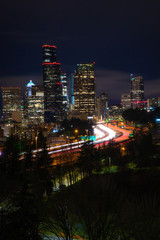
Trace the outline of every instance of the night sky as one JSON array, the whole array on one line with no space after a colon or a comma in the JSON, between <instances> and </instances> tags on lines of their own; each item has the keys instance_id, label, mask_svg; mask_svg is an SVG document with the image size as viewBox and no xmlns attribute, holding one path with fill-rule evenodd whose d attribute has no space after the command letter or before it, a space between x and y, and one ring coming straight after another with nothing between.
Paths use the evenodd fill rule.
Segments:
<instances>
[{"instance_id":1,"label":"night sky","mask_svg":"<svg viewBox=\"0 0 160 240\"><path fill-rule=\"evenodd\" d=\"M57 46L57 53L58 61L62 63L62 70L68 74L73 73L77 63L90 62L95 62L97 93L106 92L109 96L109 103L119 103L121 93L129 92L130 88L129 73L140 74L144 77L145 87L145 98L160 95L160 0L147 1L137 0L130 1L116 0L96 0L75 0L29 1L20 0L10 1L1 1L0 12L0 85L5 86L25 86L31 78L35 84L42 84L42 59L41 46L44 44L53 44Z\"/></svg>"}]
</instances>

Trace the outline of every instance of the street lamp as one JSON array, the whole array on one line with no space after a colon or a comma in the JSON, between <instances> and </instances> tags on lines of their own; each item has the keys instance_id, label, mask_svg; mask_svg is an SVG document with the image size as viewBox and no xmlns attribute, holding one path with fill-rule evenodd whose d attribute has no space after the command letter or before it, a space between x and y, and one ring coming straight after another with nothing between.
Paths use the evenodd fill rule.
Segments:
<instances>
[{"instance_id":1,"label":"street lamp","mask_svg":"<svg viewBox=\"0 0 160 240\"><path fill-rule=\"evenodd\" d=\"M75 129L74 133L75 131L77 142L78 140L78 129Z\"/></svg>"},{"instance_id":2,"label":"street lamp","mask_svg":"<svg viewBox=\"0 0 160 240\"><path fill-rule=\"evenodd\" d=\"M77 134L78 133L78 129L75 129L75 133Z\"/></svg>"},{"instance_id":3,"label":"street lamp","mask_svg":"<svg viewBox=\"0 0 160 240\"><path fill-rule=\"evenodd\" d=\"M88 134L89 130L87 129L85 129L86 134L88 137Z\"/></svg>"}]
</instances>

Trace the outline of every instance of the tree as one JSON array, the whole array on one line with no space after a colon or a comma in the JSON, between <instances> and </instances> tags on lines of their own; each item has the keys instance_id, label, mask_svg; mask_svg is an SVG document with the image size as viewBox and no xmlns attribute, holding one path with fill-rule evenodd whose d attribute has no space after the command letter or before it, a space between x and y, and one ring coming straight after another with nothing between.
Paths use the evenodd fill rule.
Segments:
<instances>
[{"instance_id":1,"label":"tree","mask_svg":"<svg viewBox=\"0 0 160 240\"><path fill-rule=\"evenodd\" d=\"M82 238L86 238L90 240L96 240L115 239L118 235L117 231L118 225L118 212L120 211L120 207L122 202L122 197L118 188L112 180L109 175L107 177L106 175L102 176L95 175L86 179L85 179L81 185L75 189L74 194L72 194L73 198L76 203L74 211L77 215L78 223L81 224L82 230L79 232L82 234Z\"/></svg>"},{"instance_id":2,"label":"tree","mask_svg":"<svg viewBox=\"0 0 160 240\"><path fill-rule=\"evenodd\" d=\"M47 205L47 210L48 214L45 222L44 223L44 229L55 235L59 238L63 237L63 239L69 240L73 240L73 236L75 235L75 227L74 229L75 221L75 217L73 213L71 204L68 202L69 196L67 192L65 192L65 194L62 192L58 192L58 193L53 196L53 197L49 199L49 203Z\"/></svg>"},{"instance_id":3,"label":"tree","mask_svg":"<svg viewBox=\"0 0 160 240\"><path fill-rule=\"evenodd\" d=\"M8 176L12 176L16 174L19 170L19 154L21 150L21 142L18 138L17 136L11 135L7 140L5 144L4 149L0 158L0 166L2 171L4 171L4 173L10 175Z\"/></svg>"},{"instance_id":4,"label":"tree","mask_svg":"<svg viewBox=\"0 0 160 240\"><path fill-rule=\"evenodd\" d=\"M36 156L35 171L36 176L37 180L37 183L35 183L35 187L37 192L38 190L39 194L48 194L48 195L52 193L53 185L51 179L52 181L52 176L51 172L52 166L53 161L51 157L49 156L47 148L46 141L43 144L43 150Z\"/></svg>"},{"instance_id":5,"label":"tree","mask_svg":"<svg viewBox=\"0 0 160 240\"><path fill-rule=\"evenodd\" d=\"M93 170L95 166L95 161L94 157L95 151L94 146L92 142L88 141L89 142L85 142L81 148L80 156L78 158L77 165L79 168L82 174L82 177L86 176L85 175L85 174L90 175L91 175Z\"/></svg>"},{"instance_id":6,"label":"tree","mask_svg":"<svg viewBox=\"0 0 160 240\"><path fill-rule=\"evenodd\" d=\"M128 199L128 200L125 206L125 212L126 216L125 221L125 230L130 238L133 238L137 240L152 240L159 239L160 233L159 225L160 223L160 214L159 199L155 194L153 195L144 195L140 194L142 195L132 197L132 199Z\"/></svg>"}]
</instances>

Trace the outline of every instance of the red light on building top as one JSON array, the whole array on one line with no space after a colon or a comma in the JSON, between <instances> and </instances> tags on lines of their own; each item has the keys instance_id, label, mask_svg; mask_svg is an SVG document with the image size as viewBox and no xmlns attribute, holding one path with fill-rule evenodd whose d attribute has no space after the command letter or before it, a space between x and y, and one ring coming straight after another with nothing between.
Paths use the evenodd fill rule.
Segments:
<instances>
[{"instance_id":1,"label":"red light on building top","mask_svg":"<svg viewBox=\"0 0 160 240\"><path fill-rule=\"evenodd\" d=\"M61 63L53 62L49 62L45 63L42 63L42 65L61 65Z\"/></svg>"},{"instance_id":2,"label":"red light on building top","mask_svg":"<svg viewBox=\"0 0 160 240\"><path fill-rule=\"evenodd\" d=\"M50 47L57 48L56 46L50 45L43 45L42 48L46 47Z\"/></svg>"},{"instance_id":3,"label":"red light on building top","mask_svg":"<svg viewBox=\"0 0 160 240\"><path fill-rule=\"evenodd\" d=\"M92 63L95 64L95 61Z\"/></svg>"}]
</instances>

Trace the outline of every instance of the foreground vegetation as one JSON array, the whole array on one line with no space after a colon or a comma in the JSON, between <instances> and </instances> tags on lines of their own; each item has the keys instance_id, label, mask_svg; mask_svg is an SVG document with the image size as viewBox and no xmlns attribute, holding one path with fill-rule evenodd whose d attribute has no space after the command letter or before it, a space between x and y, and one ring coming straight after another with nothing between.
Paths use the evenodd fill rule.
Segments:
<instances>
[{"instance_id":1,"label":"foreground vegetation","mask_svg":"<svg viewBox=\"0 0 160 240\"><path fill-rule=\"evenodd\" d=\"M132 140L122 145L116 145L112 140L108 146L100 148L95 148L93 144L86 143L82 148L81 152L76 162L70 161L73 156L66 153L61 157L62 161L58 160L58 164L55 166L46 149L46 140L44 137L41 142L43 149L35 158L32 154L32 146L29 145L23 146L26 152L23 159L19 160L20 146L21 142L17 137L12 136L7 140L5 148L0 160L0 238L5 240L16 239L37 240L48 234L63 238L67 240L80 237L83 239L96 240L115 240L119 239L138 240L147 240L158 239L160 235L159 225L160 223L160 195L159 191L160 181L160 174L159 170L160 162L160 150L158 146L152 144L152 139L149 133L138 131ZM55 182L59 183L61 189L56 192L52 192ZM63 180L67 175L70 186L65 188L63 184ZM113 166L116 166L116 171L112 172ZM77 176L80 176L81 180L79 182ZM63 163L66 157L66 164Z\"/></svg>"}]
</instances>

